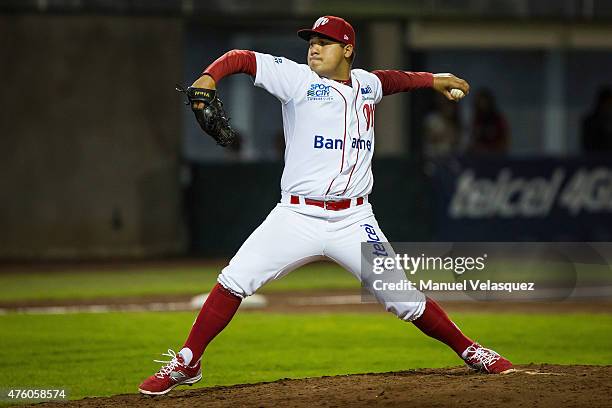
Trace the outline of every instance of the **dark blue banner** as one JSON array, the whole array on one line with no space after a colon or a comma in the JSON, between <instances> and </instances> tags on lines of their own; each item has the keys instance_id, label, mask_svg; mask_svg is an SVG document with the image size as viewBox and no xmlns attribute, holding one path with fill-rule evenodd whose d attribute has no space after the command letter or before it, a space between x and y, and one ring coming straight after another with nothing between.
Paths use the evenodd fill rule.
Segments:
<instances>
[{"instance_id":1,"label":"dark blue banner","mask_svg":"<svg viewBox=\"0 0 612 408\"><path fill-rule=\"evenodd\" d=\"M435 211L434 240L447 241L612 241L612 156L598 156L597 157L560 159L548 158L513 159L498 157L463 157L436 162L432 169Z\"/></svg>"}]
</instances>

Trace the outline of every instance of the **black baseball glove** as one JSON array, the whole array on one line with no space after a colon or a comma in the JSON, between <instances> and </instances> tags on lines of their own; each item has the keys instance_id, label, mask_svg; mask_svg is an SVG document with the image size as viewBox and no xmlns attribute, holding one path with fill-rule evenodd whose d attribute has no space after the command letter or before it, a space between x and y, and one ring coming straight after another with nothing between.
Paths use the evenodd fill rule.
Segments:
<instances>
[{"instance_id":1,"label":"black baseball glove","mask_svg":"<svg viewBox=\"0 0 612 408\"><path fill-rule=\"evenodd\" d=\"M182 86L177 85L176 90L186 94L188 100L185 105L190 105L201 128L209 135L220 145L224 147L234 145L237 141L236 133L231 127L223 107L222 101L218 98L215 90L200 88L189 87L185 90ZM199 108L195 107L197 102L203 102L203 107Z\"/></svg>"}]
</instances>

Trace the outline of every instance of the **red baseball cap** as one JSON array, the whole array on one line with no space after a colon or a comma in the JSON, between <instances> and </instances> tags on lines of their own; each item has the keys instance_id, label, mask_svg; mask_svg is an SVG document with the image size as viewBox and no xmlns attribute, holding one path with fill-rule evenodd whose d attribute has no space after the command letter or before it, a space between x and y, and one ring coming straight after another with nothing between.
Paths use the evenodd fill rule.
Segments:
<instances>
[{"instance_id":1,"label":"red baseball cap","mask_svg":"<svg viewBox=\"0 0 612 408\"><path fill-rule=\"evenodd\" d=\"M320 35L345 44L349 44L355 47L355 33L353 27L345 20L339 17L333 16L324 16L317 19L314 23L311 29L302 29L297 32L299 37L307 41L314 35Z\"/></svg>"}]
</instances>

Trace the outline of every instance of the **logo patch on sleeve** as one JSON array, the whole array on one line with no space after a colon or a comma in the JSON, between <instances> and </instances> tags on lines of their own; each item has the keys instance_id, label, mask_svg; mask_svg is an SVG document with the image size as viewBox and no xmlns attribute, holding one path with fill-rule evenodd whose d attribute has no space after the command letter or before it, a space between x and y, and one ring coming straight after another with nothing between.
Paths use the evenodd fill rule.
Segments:
<instances>
[{"instance_id":1,"label":"logo patch on sleeve","mask_svg":"<svg viewBox=\"0 0 612 408\"><path fill-rule=\"evenodd\" d=\"M367 94L371 94L373 92L370 86L370 85L365 86L367 87L362 87L361 90L361 94L363 95Z\"/></svg>"}]
</instances>

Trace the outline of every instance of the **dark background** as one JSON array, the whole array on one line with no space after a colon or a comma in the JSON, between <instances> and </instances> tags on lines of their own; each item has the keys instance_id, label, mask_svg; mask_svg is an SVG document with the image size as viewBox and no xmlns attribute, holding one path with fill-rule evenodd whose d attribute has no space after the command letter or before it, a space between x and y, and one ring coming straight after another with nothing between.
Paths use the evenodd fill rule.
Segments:
<instances>
[{"instance_id":1,"label":"dark background","mask_svg":"<svg viewBox=\"0 0 612 408\"><path fill-rule=\"evenodd\" d=\"M435 100L430 89L387 98L377 107L376 132L375 184L371 199L380 224L393 241L456 240L609 241L612 229L612 157L608 151L586 152L582 142L582 120L593 108L599 88L612 83L612 3L605 1L452 1L312 2L104 1L0 1L0 163L0 259L38 259L141 258L155 256L230 256L277 202L283 157L279 149L281 114L279 103L244 75L225 79L218 88L243 143L239 151L222 150L201 132L173 86L177 83L190 84L208 64L226 51L236 48L270 53L305 62L306 45L294 33L325 13L339 15L352 22L358 34L355 67L456 73L471 82L473 92L459 103L460 140L451 153L434 159L424 154L426 119ZM460 172L470 168L481 179L495 180L504 167L525 180L546 177L559 166L567 175L598 170L602 177L578 179L572 194L597 201L578 212L554 210L541 216L487 217L456 219L448 213ZM488 86L511 130L507 151L475 155L469 148L475 92Z\"/></svg>"}]
</instances>

